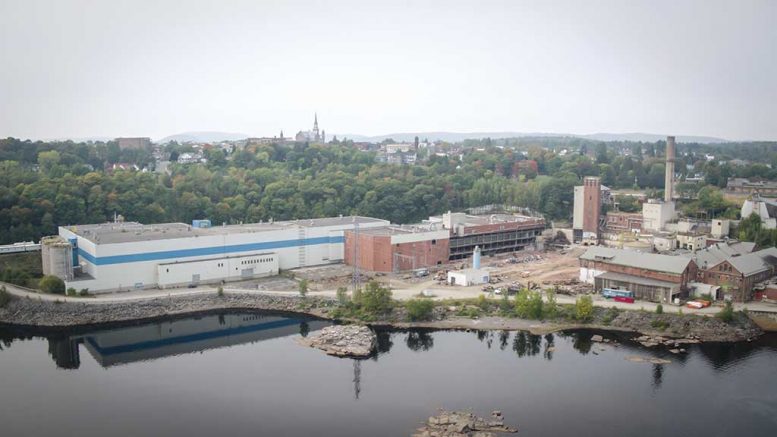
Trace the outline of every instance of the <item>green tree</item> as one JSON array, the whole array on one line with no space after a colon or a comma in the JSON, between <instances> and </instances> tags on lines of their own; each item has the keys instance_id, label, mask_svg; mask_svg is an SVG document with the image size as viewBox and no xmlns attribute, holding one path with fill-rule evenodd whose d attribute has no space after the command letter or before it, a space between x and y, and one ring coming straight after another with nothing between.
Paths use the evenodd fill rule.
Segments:
<instances>
[{"instance_id":1,"label":"green tree","mask_svg":"<svg viewBox=\"0 0 777 437\"><path fill-rule=\"evenodd\" d=\"M409 299L405 304L408 313L408 317L410 321L430 320L434 307L434 303L430 300L426 299Z\"/></svg>"},{"instance_id":2,"label":"green tree","mask_svg":"<svg viewBox=\"0 0 777 437\"><path fill-rule=\"evenodd\" d=\"M370 281L365 288L365 289L361 298L362 303L361 305L365 312L371 315L387 314L393 308L392 298L392 294L389 288L381 286L377 281Z\"/></svg>"},{"instance_id":3,"label":"green tree","mask_svg":"<svg viewBox=\"0 0 777 437\"><path fill-rule=\"evenodd\" d=\"M530 293L528 289L522 289L517 293L515 300L515 313L517 317L522 318L529 318L531 310Z\"/></svg>"},{"instance_id":4,"label":"green tree","mask_svg":"<svg viewBox=\"0 0 777 437\"><path fill-rule=\"evenodd\" d=\"M64 281L58 277L51 275L47 275L40 279L39 283L39 287L44 293L65 295L66 287Z\"/></svg>"},{"instance_id":5,"label":"green tree","mask_svg":"<svg viewBox=\"0 0 777 437\"><path fill-rule=\"evenodd\" d=\"M558 306L557 302L556 293L554 289L547 289L546 292L546 303L545 301L543 312L544 317L551 319L555 318L558 312Z\"/></svg>"},{"instance_id":6,"label":"green tree","mask_svg":"<svg viewBox=\"0 0 777 437\"><path fill-rule=\"evenodd\" d=\"M529 314L530 318L538 320L543 318L543 301L541 292L531 292L529 300Z\"/></svg>"},{"instance_id":7,"label":"green tree","mask_svg":"<svg viewBox=\"0 0 777 437\"><path fill-rule=\"evenodd\" d=\"M305 298L308 292L308 280L306 279L301 279L298 284L298 289L300 297Z\"/></svg>"},{"instance_id":8,"label":"green tree","mask_svg":"<svg viewBox=\"0 0 777 437\"><path fill-rule=\"evenodd\" d=\"M657 304L655 312L657 314L663 314L663 307L661 303Z\"/></svg>"},{"instance_id":9,"label":"green tree","mask_svg":"<svg viewBox=\"0 0 777 437\"><path fill-rule=\"evenodd\" d=\"M594 310L592 297L588 295L584 295L579 297L576 301L575 308L575 315L576 319L583 322L587 322L591 320L593 316L593 310Z\"/></svg>"},{"instance_id":10,"label":"green tree","mask_svg":"<svg viewBox=\"0 0 777 437\"><path fill-rule=\"evenodd\" d=\"M734 318L734 311L732 302L729 300L727 300L723 309L716 314L716 317L725 322L730 323Z\"/></svg>"}]
</instances>

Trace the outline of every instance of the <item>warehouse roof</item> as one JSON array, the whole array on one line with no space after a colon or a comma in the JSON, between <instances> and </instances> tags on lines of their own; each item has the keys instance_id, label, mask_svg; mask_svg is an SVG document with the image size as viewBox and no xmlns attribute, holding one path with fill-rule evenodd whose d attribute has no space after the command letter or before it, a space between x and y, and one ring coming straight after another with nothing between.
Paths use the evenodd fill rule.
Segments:
<instances>
[{"instance_id":1,"label":"warehouse roof","mask_svg":"<svg viewBox=\"0 0 777 437\"><path fill-rule=\"evenodd\" d=\"M388 224L388 221L374 218L357 216L348 216L344 217L324 218L302 220L269 222L219 226L204 228L194 227L184 223L166 223L145 225L137 222L115 222L70 226L64 227L70 231L94 243L105 244L171 239L204 236L267 232L299 228L343 226L355 223L364 224Z\"/></svg>"},{"instance_id":2,"label":"warehouse roof","mask_svg":"<svg viewBox=\"0 0 777 437\"><path fill-rule=\"evenodd\" d=\"M673 256L639 252L621 249L617 249L602 247L590 247L584 254L580 256L580 259L603 262L630 267L634 267L663 272L677 274L682 274L692 260L690 257L682 256Z\"/></svg>"},{"instance_id":3,"label":"warehouse roof","mask_svg":"<svg viewBox=\"0 0 777 437\"><path fill-rule=\"evenodd\" d=\"M777 248L772 247L744 255L729 258L728 261L735 269L746 276L761 272L777 265Z\"/></svg>"},{"instance_id":4,"label":"warehouse roof","mask_svg":"<svg viewBox=\"0 0 777 437\"><path fill-rule=\"evenodd\" d=\"M358 231L363 234L382 236L401 235L414 234L443 231L447 233L448 231L441 226L439 226L432 224L428 225L424 224L425 225L393 225L380 227L376 227L365 229Z\"/></svg>"},{"instance_id":5,"label":"warehouse roof","mask_svg":"<svg viewBox=\"0 0 777 437\"><path fill-rule=\"evenodd\" d=\"M716 243L702 250L697 251L693 256L696 263L700 268L704 269L712 267L732 257L744 255L752 252L755 247L755 243L747 242L735 242L733 243Z\"/></svg>"}]
</instances>

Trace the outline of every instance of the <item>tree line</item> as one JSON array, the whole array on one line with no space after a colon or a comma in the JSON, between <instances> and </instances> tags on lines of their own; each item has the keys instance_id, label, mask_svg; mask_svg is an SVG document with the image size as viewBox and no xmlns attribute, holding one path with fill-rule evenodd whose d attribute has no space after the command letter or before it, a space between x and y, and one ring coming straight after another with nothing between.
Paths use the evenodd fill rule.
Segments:
<instances>
[{"instance_id":1,"label":"tree line","mask_svg":"<svg viewBox=\"0 0 777 437\"><path fill-rule=\"evenodd\" d=\"M478 146L448 156L432 154L422 163L413 167L376 163L376 153L353 148L352 143L321 145L294 143L249 146L230 152L213 147L204 152L208 164L171 164L169 172L109 171L104 168L114 162L147 164L152 168L151 150L119 150L115 143L32 142L8 138L0 141L0 243L37 240L42 236L56 233L56 226L104 222L118 214L131 221L151 223L210 218L215 224L297 219L356 214L383 218L396 223L412 223L443 212L488 204L512 204L536 210L550 220L567 219L571 216L574 186L585 176L601 176L606 186L663 189L663 166L660 156L622 156L614 146L590 145L592 152L563 155L556 150L532 145L522 151L520 147ZM517 169L516 162L533 159L538 166ZM167 145L167 153L186 150L191 146ZM721 200L715 195L704 197L713 203Z\"/></svg>"}]
</instances>

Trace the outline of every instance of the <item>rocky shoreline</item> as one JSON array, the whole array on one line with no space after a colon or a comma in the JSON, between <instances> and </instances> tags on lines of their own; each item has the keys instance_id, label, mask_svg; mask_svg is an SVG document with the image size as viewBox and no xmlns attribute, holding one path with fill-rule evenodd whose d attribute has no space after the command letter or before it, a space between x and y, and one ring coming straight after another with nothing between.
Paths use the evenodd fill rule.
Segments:
<instances>
[{"instance_id":1,"label":"rocky shoreline","mask_svg":"<svg viewBox=\"0 0 777 437\"><path fill-rule=\"evenodd\" d=\"M60 302L16 297L0 310L0 324L39 328L68 328L108 324L135 323L167 317L219 311L269 311L294 314L345 322L363 323L356 320L339 320L330 315L337 306L337 301L328 298L288 296L264 294L244 294L230 293L222 296L210 295L179 296L122 302ZM638 311L622 311L611 320L603 320L606 309L597 309L597 314L591 322L583 324L563 321L536 321L494 316L471 318L438 312L432 321L407 322L401 317L392 317L367 323L371 326L405 329L421 328L442 329L505 330L523 330L538 334L578 329L605 331L630 332L668 339L691 339L706 342L728 342L749 341L761 335L762 331L746 317L739 317L735 323L729 324L712 317L664 314L660 315Z\"/></svg>"},{"instance_id":2,"label":"rocky shoreline","mask_svg":"<svg viewBox=\"0 0 777 437\"><path fill-rule=\"evenodd\" d=\"M298 339L300 344L322 350L328 355L340 357L366 358L372 355L376 348L377 342L377 336L369 327L361 325L337 325L326 327L310 337Z\"/></svg>"},{"instance_id":3,"label":"rocky shoreline","mask_svg":"<svg viewBox=\"0 0 777 437\"><path fill-rule=\"evenodd\" d=\"M334 300L309 297L304 300L298 297L254 294L230 294L219 296L213 295L180 296L121 302L62 302L39 300L32 298L15 298L4 308L0 308L0 324L39 328L67 328L72 327L147 321L172 316L188 315L206 312L251 310L299 314L322 318L326 308L335 305Z\"/></svg>"}]
</instances>

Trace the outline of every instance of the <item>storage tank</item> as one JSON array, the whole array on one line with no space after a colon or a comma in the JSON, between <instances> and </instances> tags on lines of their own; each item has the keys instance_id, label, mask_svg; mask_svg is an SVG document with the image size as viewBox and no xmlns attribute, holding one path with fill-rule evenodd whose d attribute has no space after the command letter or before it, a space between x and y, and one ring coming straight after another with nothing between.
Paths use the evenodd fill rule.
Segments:
<instances>
[{"instance_id":1,"label":"storage tank","mask_svg":"<svg viewBox=\"0 0 777 437\"><path fill-rule=\"evenodd\" d=\"M481 251L479 247L480 246L476 246L473 252L473 269L480 269L481 265Z\"/></svg>"},{"instance_id":2,"label":"storage tank","mask_svg":"<svg viewBox=\"0 0 777 437\"><path fill-rule=\"evenodd\" d=\"M56 276L64 280L73 280L73 249L71 243L58 236L46 237L41 240L42 268L43 274Z\"/></svg>"}]
</instances>

